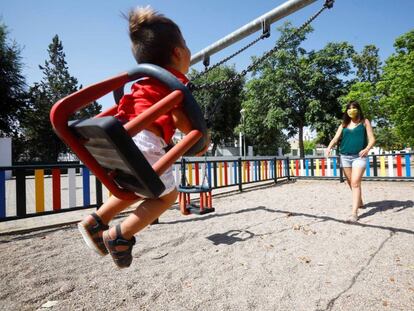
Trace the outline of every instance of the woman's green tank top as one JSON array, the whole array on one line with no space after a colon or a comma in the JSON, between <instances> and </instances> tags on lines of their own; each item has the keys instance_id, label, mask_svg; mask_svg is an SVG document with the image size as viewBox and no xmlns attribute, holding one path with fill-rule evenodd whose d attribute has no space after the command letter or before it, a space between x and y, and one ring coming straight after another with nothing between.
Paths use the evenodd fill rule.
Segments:
<instances>
[{"instance_id":1,"label":"woman's green tank top","mask_svg":"<svg viewBox=\"0 0 414 311\"><path fill-rule=\"evenodd\" d=\"M367 146L368 142L367 141L367 135L365 126L361 123L355 127L351 129L347 128L343 128L342 133L342 137L340 147L340 153L347 155L353 154L357 154L363 149Z\"/></svg>"}]
</instances>

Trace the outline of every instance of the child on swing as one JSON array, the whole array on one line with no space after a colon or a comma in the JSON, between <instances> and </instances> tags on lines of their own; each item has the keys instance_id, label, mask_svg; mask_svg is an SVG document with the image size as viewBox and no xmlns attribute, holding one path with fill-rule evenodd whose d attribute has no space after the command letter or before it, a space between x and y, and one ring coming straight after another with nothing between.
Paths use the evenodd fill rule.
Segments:
<instances>
[{"instance_id":1,"label":"child on swing","mask_svg":"<svg viewBox=\"0 0 414 311\"><path fill-rule=\"evenodd\" d=\"M121 200L112 196L94 213L88 216L77 225L85 241L89 247L102 256L109 253L118 267L123 268L129 267L132 261L132 248L135 243L135 234L150 224L176 202L177 193L171 166L160 178L165 186L165 190L159 198L153 199L144 198L141 204L119 225L109 228L108 223L119 213L137 201L131 201ZM133 9L129 13L129 35L132 42L132 51L137 63L151 63L162 67L172 73L185 85L188 81L185 75L189 71L190 61L190 52L178 26L170 19L154 11L150 7ZM167 114L160 117L151 125L132 138L148 161L152 165L165 154L164 149L171 140L176 128L187 134L192 128L190 122L179 105ZM166 96L170 91L158 81L152 78L144 78L133 84L131 94L125 96L120 100L116 117L122 121L129 121Z\"/></svg>"}]
</instances>

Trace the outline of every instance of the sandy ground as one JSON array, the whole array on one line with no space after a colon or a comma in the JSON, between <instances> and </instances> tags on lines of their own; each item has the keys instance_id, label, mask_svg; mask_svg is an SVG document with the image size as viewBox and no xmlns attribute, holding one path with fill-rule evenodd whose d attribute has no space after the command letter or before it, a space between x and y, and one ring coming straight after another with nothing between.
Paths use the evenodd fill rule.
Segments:
<instances>
[{"instance_id":1,"label":"sandy ground","mask_svg":"<svg viewBox=\"0 0 414 311\"><path fill-rule=\"evenodd\" d=\"M129 269L117 270L109 257L100 258L87 248L74 225L22 234L0 236L0 310L253 310L414 310L414 184L403 182L365 182L363 186L366 208L362 210L360 224L352 225L345 222L350 213L350 192L346 185L335 181L299 181L293 183L267 186L216 196L213 201L217 213L200 216L181 216L176 209L169 210L160 219L161 223L148 228L137 236L137 244L133 251L134 261Z\"/></svg>"}]
</instances>

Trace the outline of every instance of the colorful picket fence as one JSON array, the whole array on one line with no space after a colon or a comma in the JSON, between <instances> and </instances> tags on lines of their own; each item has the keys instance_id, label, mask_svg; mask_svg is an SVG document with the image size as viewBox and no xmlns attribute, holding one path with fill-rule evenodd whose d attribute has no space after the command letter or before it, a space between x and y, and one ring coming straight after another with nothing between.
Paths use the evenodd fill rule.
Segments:
<instances>
[{"instance_id":1,"label":"colorful picket fence","mask_svg":"<svg viewBox=\"0 0 414 311\"><path fill-rule=\"evenodd\" d=\"M184 159L184 163L176 167L176 181L181 173L181 184L192 185L192 186L206 184L210 185L213 189L234 186L239 186L239 189L244 184L266 181L277 181L278 178L287 178L289 174L286 158L257 158L243 159L239 158L225 159L209 158L203 161L195 158Z\"/></svg>"},{"instance_id":2,"label":"colorful picket fence","mask_svg":"<svg viewBox=\"0 0 414 311\"><path fill-rule=\"evenodd\" d=\"M65 165L22 166L0 167L0 221L10 220L100 206L105 198L110 195L107 190L103 190L102 184L83 165ZM338 157L322 158L312 157L303 159L282 157L253 157L244 159L237 157L220 158L216 157L206 158L186 158L180 163L176 163L173 168L175 176L176 184L199 185L208 183L212 189L228 187L238 187L239 191L246 184L268 181L276 182L280 179L301 178L311 178L330 179L343 178ZM370 180L405 180L414 181L412 174L413 163L412 159L413 153L397 154L371 155L366 159L367 168L363 179ZM14 172L11 180L6 180L6 174L10 171Z\"/></svg>"},{"instance_id":3,"label":"colorful picket fence","mask_svg":"<svg viewBox=\"0 0 414 311\"><path fill-rule=\"evenodd\" d=\"M99 180L92 176L87 168L79 164L77 165L55 165L33 166L20 166L4 167L0 168L0 220L9 220L49 214L84 208L100 206L103 202L102 185ZM14 176L12 180L7 181L5 177L7 171L12 171ZM93 190L95 197L91 198L91 184L94 180Z\"/></svg>"},{"instance_id":4,"label":"colorful picket fence","mask_svg":"<svg viewBox=\"0 0 414 311\"><path fill-rule=\"evenodd\" d=\"M366 169L364 175L365 180L373 179L396 180L400 179L407 180L414 179L412 172L412 167L414 164L411 159L413 155L412 153L406 153L402 154L394 154L372 155L366 156ZM322 158L314 157L302 159L289 159L289 175L292 177L316 177L335 178L340 176L341 174L340 170L339 157Z\"/></svg>"}]
</instances>

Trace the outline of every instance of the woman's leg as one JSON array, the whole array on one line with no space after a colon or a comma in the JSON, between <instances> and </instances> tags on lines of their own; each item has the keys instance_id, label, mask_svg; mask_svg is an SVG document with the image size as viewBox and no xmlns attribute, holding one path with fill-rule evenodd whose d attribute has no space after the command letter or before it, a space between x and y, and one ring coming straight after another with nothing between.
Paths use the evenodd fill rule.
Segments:
<instances>
[{"instance_id":1,"label":"woman's leg","mask_svg":"<svg viewBox=\"0 0 414 311\"><path fill-rule=\"evenodd\" d=\"M342 169L346 178L346 181L351 191L352 191L351 181L352 175L352 168L350 167L346 167ZM363 204L362 197L362 189L360 184L361 192L360 190L361 196L359 200L359 208L362 208Z\"/></svg>"},{"instance_id":2,"label":"woman's leg","mask_svg":"<svg viewBox=\"0 0 414 311\"><path fill-rule=\"evenodd\" d=\"M352 170L351 178L352 196L353 197L352 204L352 215L357 217L358 213L358 209L361 205L361 196L362 198L361 189L361 182L365 169L364 167L353 167Z\"/></svg>"},{"instance_id":3,"label":"woman's leg","mask_svg":"<svg viewBox=\"0 0 414 311\"><path fill-rule=\"evenodd\" d=\"M350 167L344 167L343 170L346 180L347 183L350 188L350 190L352 190L351 183L352 172L352 168Z\"/></svg>"}]
</instances>

